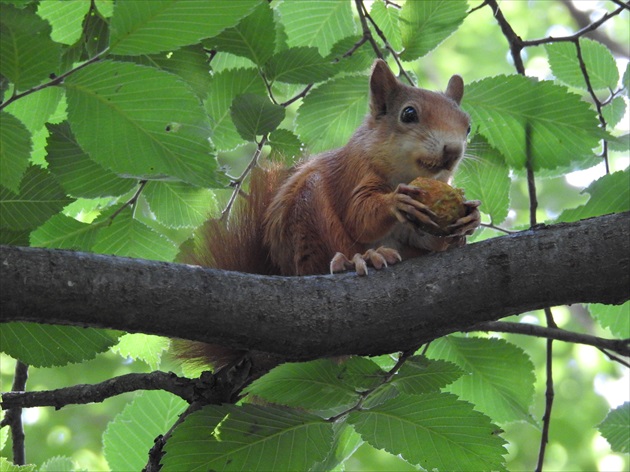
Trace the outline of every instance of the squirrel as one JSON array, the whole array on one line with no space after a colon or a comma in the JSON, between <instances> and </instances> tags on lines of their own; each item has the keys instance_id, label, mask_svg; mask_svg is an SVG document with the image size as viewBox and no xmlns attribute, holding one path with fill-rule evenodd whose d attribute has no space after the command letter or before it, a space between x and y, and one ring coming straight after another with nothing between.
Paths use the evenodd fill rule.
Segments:
<instances>
[{"instance_id":1,"label":"squirrel","mask_svg":"<svg viewBox=\"0 0 630 472\"><path fill-rule=\"evenodd\" d=\"M450 233L447 237L434 236L420 230L414 222L434 225L435 213L413 198L423 190L407 184L417 177L426 177L448 182L463 156L470 128L470 117L459 107L464 91L463 79L457 75L452 76L444 93L434 92L402 84L382 59L374 62L369 82L370 94L369 114L344 147L310 157L289 170L276 166L255 169L252 175L249 195L240 201L228 226L209 221L201 233L201 245L185 262L216 268L268 275L302 276L354 269L358 275L366 275L369 267L380 269L407 258L444 250L465 244L465 238L480 225L479 201L466 201L467 214L449 227ZM209 359L216 369L234 359L237 353L221 347L194 343L184 357Z\"/></svg>"}]
</instances>

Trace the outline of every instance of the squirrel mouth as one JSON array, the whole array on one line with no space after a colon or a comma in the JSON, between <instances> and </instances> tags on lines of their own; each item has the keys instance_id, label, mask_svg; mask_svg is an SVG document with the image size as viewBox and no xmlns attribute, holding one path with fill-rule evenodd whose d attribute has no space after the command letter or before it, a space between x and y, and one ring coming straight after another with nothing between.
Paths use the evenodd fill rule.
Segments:
<instances>
[{"instance_id":1,"label":"squirrel mouth","mask_svg":"<svg viewBox=\"0 0 630 472\"><path fill-rule=\"evenodd\" d=\"M437 172L443 169L443 168L444 167L439 164L426 162L422 157L416 159L416 165L421 168L422 168L431 172Z\"/></svg>"}]
</instances>

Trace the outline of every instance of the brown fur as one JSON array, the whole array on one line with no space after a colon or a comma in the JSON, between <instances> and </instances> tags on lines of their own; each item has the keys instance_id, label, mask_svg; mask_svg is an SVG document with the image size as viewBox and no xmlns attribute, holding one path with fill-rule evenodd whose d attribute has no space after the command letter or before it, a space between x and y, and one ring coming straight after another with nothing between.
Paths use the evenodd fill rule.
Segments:
<instances>
[{"instance_id":1,"label":"brown fur","mask_svg":"<svg viewBox=\"0 0 630 472\"><path fill-rule=\"evenodd\" d=\"M207 223L202 232L201 245L189 262L222 269L262 274L303 275L328 273L332 257L339 251L349 257L385 243L406 255L419 255L431 250L445 250L450 243L416 232L405 220L405 213L413 212L406 189L401 186L420 176L448 181L465 150L469 118L459 107L463 92L463 82L459 76L452 76L445 94L407 86L399 82L383 61L376 60L370 80L370 113L345 146L339 149L323 153L304 161L291 173L278 169L256 170L252 176L250 194L237 208L227 227L215 222ZM217 366L230 362L243 353L197 346L191 356L205 356ZM418 112L418 122L406 123L401 120L401 111L411 106Z\"/></svg>"}]
</instances>

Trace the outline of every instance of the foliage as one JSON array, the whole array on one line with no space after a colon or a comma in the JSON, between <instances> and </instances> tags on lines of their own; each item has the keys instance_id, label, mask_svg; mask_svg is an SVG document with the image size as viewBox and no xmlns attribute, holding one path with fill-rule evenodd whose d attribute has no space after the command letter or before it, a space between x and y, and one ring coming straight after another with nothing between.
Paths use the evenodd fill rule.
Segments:
<instances>
[{"instance_id":1,"label":"foliage","mask_svg":"<svg viewBox=\"0 0 630 472\"><path fill-rule=\"evenodd\" d=\"M532 218L553 223L630 210L628 135L620 136L627 105L629 69L621 70L608 45L581 37L563 41L547 37L544 48L532 49L526 76L510 72L499 27L490 32L491 6L467 0L383 1L315 0L117 1L14 0L0 3L0 243L69 249L174 262L180 247L208 217L217 217L232 192L239 192L261 153L292 163L305 151L313 153L343 145L366 113L369 64L380 54L405 78L425 85L437 74L443 87L448 74L462 73L468 80L462 106L474 121L469 154L455 177L469 199L481 199L486 228L476 238L496 237L498 224L504 229L525 227ZM186 416L166 440L163 470L341 470L352 467L370 445L427 470L502 470L508 467L532 469L532 455L513 451L515 444L528 444L512 426L518 421L539 427L536 366L542 366L542 346L518 340L475 337L442 337L420 354L281 365L246 388L246 397L236 405L210 405ZM77 381L64 365L79 362L90 380L97 371L115 376L122 367L114 355L97 356L98 370L88 360L111 348L123 358L145 361L153 368L181 368L160 358L168 340L140 335L122 335L116 332L16 323L2 326L1 351L34 366L45 367L68 383ZM187 405L167 392L143 392L109 423L103 437L105 457L112 469L141 469L156 436L167 433ZM593 331L628 338L628 303L621 307L591 305ZM610 413L598 428L615 452L628 452L628 402ZM78 470L104 466L105 461L86 454L69 459L47 449L37 460L41 470ZM606 172L577 190L564 179L574 171L595 172L605 164ZM515 29L527 18L538 25L540 16L504 1ZM528 172L537 177L538 209L524 189ZM391 456L369 452L371 465L385 459L384 469L404 466ZM589 455L565 463L568 468L591 469L595 459ZM542 56L551 70L543 79L528 72ZM600 407L575 429L589 429L604 418ZM2 381L8 381L11 358L2 356ZM1 470L34 470L17 467L0 457ZM600 361L597 368L615 377L615 368ZM621 30L612 12L606 24ZM610 13L620 2L601 2ZM555 355L577 356L573 347ZM548 34L531 25L530 35ZM576 451L588 449L561 439ZM530 2L536 10L549 2ZM45 388L60 386L45 380ZM566 329L578 329L567 320Z\"/></svg>"}]
</instances>

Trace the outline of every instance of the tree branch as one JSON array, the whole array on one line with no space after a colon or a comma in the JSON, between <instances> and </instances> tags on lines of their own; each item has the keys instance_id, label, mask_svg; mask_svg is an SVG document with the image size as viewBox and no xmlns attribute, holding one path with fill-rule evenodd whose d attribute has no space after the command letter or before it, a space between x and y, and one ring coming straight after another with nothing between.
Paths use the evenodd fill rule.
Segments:
<instances>
[{"instance_id":1,"label":"tree branch","mask_svg":"<svg viewBox=\"0 0 630 472\"><path fill-rule=\"evenodd\" d=\"M452 332L464 330L479 323L548 306L592 302L619 304L630 298L630 211L572 223L543 226L409 261L363 278L350 273L335 276L273 277L215 270L190 266L47 249L0 246L1 322L22 321L108 328L170 336L274 353L295 360L341 355L374 355L404 350Z\"/></svg>"}]
</instances>

